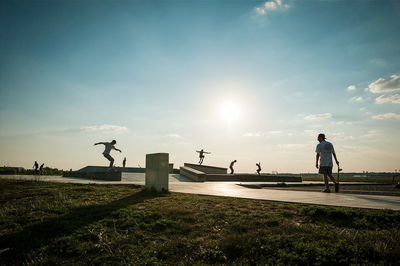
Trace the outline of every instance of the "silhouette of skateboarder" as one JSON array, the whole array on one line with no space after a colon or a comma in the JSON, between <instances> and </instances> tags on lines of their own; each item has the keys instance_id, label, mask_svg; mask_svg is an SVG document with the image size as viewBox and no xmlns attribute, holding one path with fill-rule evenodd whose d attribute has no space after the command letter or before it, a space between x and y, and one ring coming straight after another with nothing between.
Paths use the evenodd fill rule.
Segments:
<instances>
[{"instance_id":1,"label":"silhouette of skateboarder","mask_svg":"<svg viewBox=\"0 0 400 266\"><path fill-rule=\"evenodd\" d=\"M100 142L93 144L96 145L101 144L105 145L105 149L102 155L110 161L110 163L109 167L112 168L114 163L114 158L110 156L110 153L112 149L120 152L121 154L121 150L116 148L115 147L116 142L117 141L113 140L110 142Z\"/></svg>"},{"instance_id":2,"label":"silhouette of skateboarder","mask_svg":"<svg viewBox=\"0 0 400 266\"><path fill-rule=\"evenodd\" d=\"M238 161L236 160L235 160L230 163L230 167L229 167L231 171L230 175L231 174L234 174L234 169L233 168L234 164Z\"/></svg>"},{"instance_id":3,"label":"silhouette of skateboarder","mask_svg":"<svg viewBox=\"0 0 400 266\"><path fill-rule=\"evenodd\" d=\"M38 174L38 171L39 165L37 161L35 161L33 166L34 170L34 174Z\"/></svg>"},{"instance_id":4,"label":"silhouette of skateboarder","mask_svg":"<svg viewBox=\"0 0 400 266\"><path fill-rule=\"evenodd\" d=\"M256 163L257 168L258 167L256 171L259 176L260 174L261 169L262 171L260 161L259 163Z\"/></svg>"},{"instance_id":5,"label":"silhouette of skateboarder","mask_svg":"<svg viewBox=\"0 0 400 266\"><path fill-rule=\"evenodd\" d=\"M126 162L126 157L124 157L123 162L123 168L125 168Z\"/></svg>"},{"instance_id":6,"label":"silhouette of skateboarder","mask_svg":"<svg viewBox=\"0 0 400 266\"><path fill-rule=\"evenodd\" d=\"M42 174L43 171L44 163L42 163L39 168L39 174Z\"/></svg>"},{"instance_id":7,"label":"silhouette of skateboarder","mask_svg":"<svg viewBox=\"0 0 400 266\"><path fill-rule=\"evenodd\" d=\"M202 148L200 151L197 151L195 152L199 153L199 159L200 157L199 164L200 166L203 162L205 156L203 155L206 154L212 154L209 152L205 152Z\"/></svg>"}]
</instances>

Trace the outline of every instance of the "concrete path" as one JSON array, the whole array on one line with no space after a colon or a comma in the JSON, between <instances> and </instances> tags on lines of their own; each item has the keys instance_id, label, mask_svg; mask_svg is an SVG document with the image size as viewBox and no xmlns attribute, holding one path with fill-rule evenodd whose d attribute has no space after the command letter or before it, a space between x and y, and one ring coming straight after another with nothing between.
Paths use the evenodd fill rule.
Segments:
<instances>
[{"instance_id":1,"label":"concrete path","mask_svg":"<svg viewBox=\"0 0 400 266\"><path fill-rule=\"evenodd\" d=\"M261 189L254 189L241 186L239 182L208 182L200 183L191 181L178 175L170 175L169 186L171 192L175 192L195 194L234 197L286 202L312 204L360 208L383 209L400 210L400 197L394 196L383 196L355 194L327 193L318 192L300 191L277 190L265 188ZM43 181L90 184L90 183L107 184L133 184L144 185L144 174L136 173L123 174L121 182L100 181L70 178L65 178L58 176L14 176L0 176L0 178L7 178L32 180L37 179ZM246 182L246 184L253 183L260 184L260 182Z\"/></svg>"}]
</instances>

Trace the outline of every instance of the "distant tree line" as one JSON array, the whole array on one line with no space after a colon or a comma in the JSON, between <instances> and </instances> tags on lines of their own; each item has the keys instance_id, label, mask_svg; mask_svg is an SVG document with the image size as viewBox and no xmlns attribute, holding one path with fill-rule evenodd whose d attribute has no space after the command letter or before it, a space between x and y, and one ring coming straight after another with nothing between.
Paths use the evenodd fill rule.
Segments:
<instances>
[{"instance_id":1,"label":"distant tree line","mask_svg":"<svg viewBox=\"0 0 400 266\"><path fill-rule=\"evenodd\" d=\"M3 166L5 167L0 167L0 175L33 175L37 174L34 169L26 169L22 167L9 167ZM52 168L48 167L44 167L41 172L40 175L63 175L64 172L63 169Z\"/></svg>"}]
</instances>

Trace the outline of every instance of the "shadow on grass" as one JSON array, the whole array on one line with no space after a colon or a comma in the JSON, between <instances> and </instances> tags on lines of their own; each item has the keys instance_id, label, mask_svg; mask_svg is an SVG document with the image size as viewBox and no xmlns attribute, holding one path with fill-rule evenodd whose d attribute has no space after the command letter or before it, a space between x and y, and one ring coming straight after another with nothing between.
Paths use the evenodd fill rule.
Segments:
<instances>
[{"instance_id":1,"label":"shadow on grass","mask_svg":"<svg viewBox=\"0 0 400 266\"><path fill-rule=\"evenodd\" d=\"M115 211L133 205L140 203L148 199L165 196L164 194L160 194L152 193L142 190L131 195L109 203L107 204L95 206L88 206L72 209L68 214L46 220L38 224L26 227L21 232L5 235L0 239L0 250L7 248L10 248L10 250L0 255L0 261L10 262L18 257L24 257L32 251L44 245L46 245L54 239L72 234L75 231L92 223L103 219L107 217Z\"/></svg>"}]
</instances>

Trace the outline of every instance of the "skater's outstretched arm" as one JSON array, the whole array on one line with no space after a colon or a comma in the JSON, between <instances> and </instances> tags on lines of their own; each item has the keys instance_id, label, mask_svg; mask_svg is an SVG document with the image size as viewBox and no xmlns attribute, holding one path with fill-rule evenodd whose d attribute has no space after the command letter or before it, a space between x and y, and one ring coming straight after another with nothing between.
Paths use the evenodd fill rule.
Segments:
<instances>
[{"instance_id":1,"label":"skater's outstretched arm","mask_svg":"<svg viewBox=\"0 0 400 266\"><path fill-rule=\"evenodd\" d=\"M121 154L122 151L121 150L114 147L113 148L113 149L120 152Z\"/></svg>"},{"instance_id":2,"label":"skater's outstretched arm","mask_svg":"<svg viewBox=\"0 0 400 266\"><path fill-rule=\"evenodd\" d=\"M105 143L103 142L99 142L94 144L95 145L101 144L105 145Z\"/></svg>"}]
</instances>

